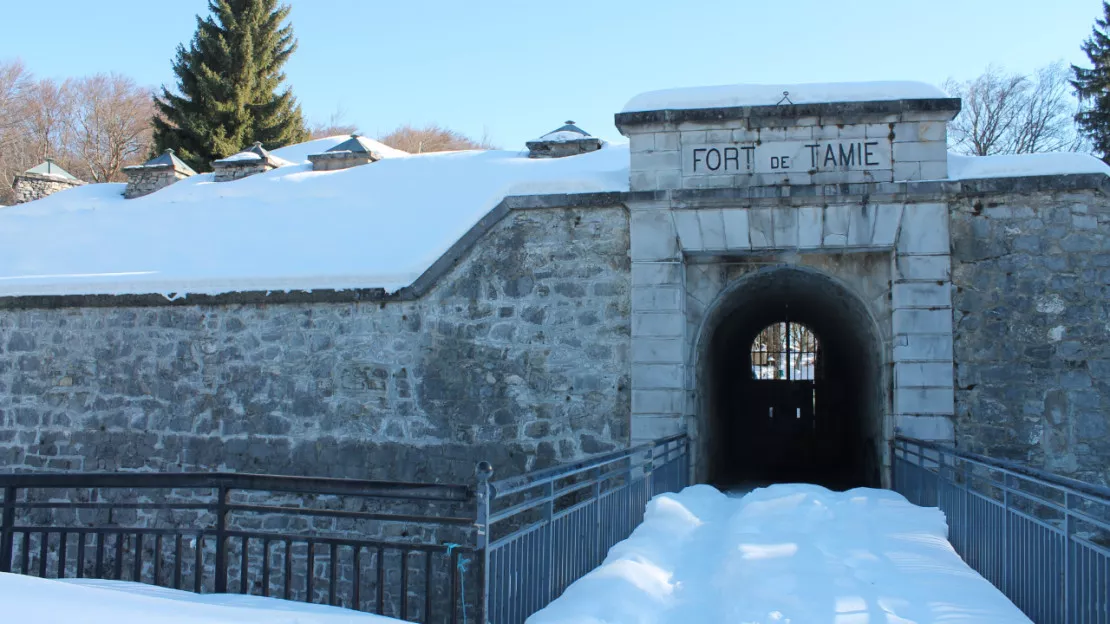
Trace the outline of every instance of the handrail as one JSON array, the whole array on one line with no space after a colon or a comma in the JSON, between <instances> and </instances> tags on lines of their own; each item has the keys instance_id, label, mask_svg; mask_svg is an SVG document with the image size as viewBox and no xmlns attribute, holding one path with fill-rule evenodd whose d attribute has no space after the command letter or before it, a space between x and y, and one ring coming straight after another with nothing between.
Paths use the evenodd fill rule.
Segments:
<instances>
[{"instance_id":1,"label":"handrail","mask_svg":"<svg viewBox=\"0 0 1110 624\"><path fill-rule=\"evenodd\" d=\"M975 461L1013 472L1020 475L1037 479L1049 484L1070 488L1093 496L1110 499L1110 488L1070 478L1057 475L1012 461L961 450L951 446L931 441L927 441L907 436L899 435L894 439L905 441L921 447L936 450L952 456Z\"/></svg>"}]
</instances>

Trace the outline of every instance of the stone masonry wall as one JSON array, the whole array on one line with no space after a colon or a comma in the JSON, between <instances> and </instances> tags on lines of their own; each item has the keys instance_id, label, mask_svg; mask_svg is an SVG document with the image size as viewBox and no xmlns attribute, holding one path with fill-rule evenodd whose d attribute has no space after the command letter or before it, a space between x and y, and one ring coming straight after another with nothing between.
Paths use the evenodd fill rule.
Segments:
<instances>
[{"instance_id":1,"label":"stone masonry wall","mask_svg":"<svg viewBox=\"0 0 1110 624\"><path fill-rule=\"evenodd\" d=\"M958 444L965 448L1028 463L1091 482L1110 484L1110 199L1100 191L1015 192L964 197L951 202L951 215Z\"/></svg>"},{"instance_id":2,"label":"stone masonry wall","mask_svg":"<svg viewBox=\"0 0 1110 624\"><path fill-rule=\"evenodd\" d=\"M81 185L83 182L48 176L29 174L23 174L16 177L13 187L17 204L38 200L57 192Z\"/></svg>"},{"instance_id":3,"label":"stone masonry wall","mask_svg":"<svg viewBox=\"0 0 1110 624\"><path fill-rule=\"evenodd\" d=\"M629 436L629 275L627 210L619 207L513 210L423 297L415 301L131 307L0 308L0 470L222 470L415 481L470 482L476 461L490 460L500 476L625 445Z\"/></svg>"},{"instance_id":4,"label":"stone masonry wall","mask_svg":"<svg viewBox=\"0 0 1110 624\"><path fill-rule=\"evenodd\" d=\"M127 169L128 181L124 194L124 198L131 199L140 197L150 194L175 183L190 176L177 171L171 166L139 166Z\"/></svg>"}]
</instances>

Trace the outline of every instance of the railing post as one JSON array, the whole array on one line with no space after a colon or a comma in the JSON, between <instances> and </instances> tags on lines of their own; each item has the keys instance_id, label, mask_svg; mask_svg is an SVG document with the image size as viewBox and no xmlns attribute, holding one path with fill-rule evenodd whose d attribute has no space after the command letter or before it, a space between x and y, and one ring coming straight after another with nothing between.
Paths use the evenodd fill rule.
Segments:
<instances>
[{"instance_id":1,"label":"railing post","mask_svg":"<svg viewBox=\"0 0 1110 624\"><path fill-rule=\"evenodd\" d=\"M1001 564L1002 569L1001 584L1000 588L1005 595L1010 596L1010 572L1009 568L1010 550L1010 535L1009 528L1011 516L1011 504L1010 491L1012 480L1009 472L1003 472L1003 497L1004 511L1002 527Z\"/></svg>"},{"instance_id":2,"label":"railing post","mask_svg":"<svg viewBox=\"0 0 1110 624\"><path fill-rule=\"evenodd\" d=\"M490 480L493 474L493 469L490 463L484 461L477 464L476 469L476 510L475 515L476 545L481 563L481 585L479 589L479 610L478 623L485 624L488 620L490 583L489 521L491 498ZM462 598L464 605L467 598L463 594ZM458 605L452 605L452 609L456 609Z\"/></svg>"},{"instance_id":3,"label":"railing post","mask_svg":"<svg viewBox=\"0 0 1110 624\"><path fill-rule=\"evenodd\" d=\"M545 605L554 598L554 529L553 525L554 501L554 489L555 479L550 479L544 489L544 494L548 499L543 508L543 527L544 551L542 555L543 566L542 573L546 580L543 600L541 602Z\"/></svg>"},{"instance_id":4,"label":"railing post","mask_svg":"<svg viewBox=\"0 0 1110 624\"><path fill-rule=\"evenodd\" d=\"M1071 492L1065 491L1065 513L1064 566L1064 589L1063 622L1073 622L1073 615L1078 615L1076 590L1077 580L1074 571L1073 538L1076 526L1074 517L1071 512L1074 504Z\"/></svg>"},{"instance_id":5,"label":"railing post","mask_svg":"<svg viewBox=\"0 0 1110 624\"><path fill-rule=\"evenodd\" d=\"M11 573L14 539L14 526L16 487L7 485L4 489L4 499L3 510L0 514L0 572Z\"/></svg>"},{"instance_id":6,"label":"railing post","mask_svg":"<svg viewBox=\"0 0 1110 624\"><path fill-rule=\"evenodd\" d=\"M229 487L220 485L217 492L218 498L216 508L216 532L215 593L227 593L227 517L228 513L227 506L229 495ZM197 574L201 574L198 569Z\"/></svg>"}]
</instances>

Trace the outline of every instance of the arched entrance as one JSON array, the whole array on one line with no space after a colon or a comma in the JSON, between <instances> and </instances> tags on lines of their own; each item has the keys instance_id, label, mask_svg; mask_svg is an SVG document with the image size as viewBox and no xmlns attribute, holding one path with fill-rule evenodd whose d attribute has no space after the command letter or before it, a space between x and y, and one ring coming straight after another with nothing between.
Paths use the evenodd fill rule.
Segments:
<instances>
[{"instance_id":1,"label":"arched entrance","mask_svg":"<svg viewBox=\"0 0 1110 624\"><path fill-rule=\"evenodd\" d=\"M701 405L698 430L707 481L723 487L779 482L811 482L838 489L879 485L888 397L881 340L875 322L865 303L841 283L819 272L805 268L782 267L758 271L738 281L724 293L706 319L698 352Z\"/></svg>"}]
</instances>

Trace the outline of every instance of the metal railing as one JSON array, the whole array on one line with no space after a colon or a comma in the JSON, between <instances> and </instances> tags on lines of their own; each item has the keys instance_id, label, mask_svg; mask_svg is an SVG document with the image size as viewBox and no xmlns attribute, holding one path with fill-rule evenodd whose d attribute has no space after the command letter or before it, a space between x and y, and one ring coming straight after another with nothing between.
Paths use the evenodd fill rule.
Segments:
<instances>
[{"instance_id":1,"label":"metal railing","mask_svg":"<svg viewBox=\"0 0 1110 624\"><path fill-rule=\"evenodd\" d=\"M485 591L483 611L489 624L518 624L562 594L566 587L602 563L610 547L624 539L641 523L647 502L658 493L677 491L688 484L688 440L685 435L678 435L571 464L492 482L489 465L480 466L478 491L479 537L478 550L482 553Z\"/></svg>"},{"instance_id":2,"label":"metal railing","mask_svg":"<svg viewBox=\"0 0 1110 624\"><path fill-rule=\"evenodd\" d=\"M641 521L647 501L656 494L681 489L688 481L688 440L682 435L495 482L489 464L479 464L477 487L225 473L69 473L0 475L0 571L49 578L93 578L139 582L200 593L241 593L340 606L412 621L505 624L520 622L561 594L567 586L601 563L610 546L627 537Z\"/></svg>"},{"instance_id":3,"label":"metal railing","mask_svg":"<svg viewBox=\"0 0 1110 624\"><path fill-rule=\"evenodd\" d=\"M474 559L474 489L468 486L419 484L239 474L104 473L100 474L0 474L0 571L50 578L95 578L133 581L198 592L255 594L339 606L422 622L458 622L467 602L477 604L477 592L464 597L461 560Z\"/></svg>"},{"instance_id":4,"label":"metal railing","mask_svg":"<svg viewBox=\"0 0 1110 624\"><path fill-rule=\"evenodd\" d=\"M1110 489L1055 475L1014 463L963 451L934 443L899 436L894 442L893 489L917 505L939 507L947 517L950 543L968 564L996 586L1037 624L1110 624Z\"/></svg>"}]
</instances>

